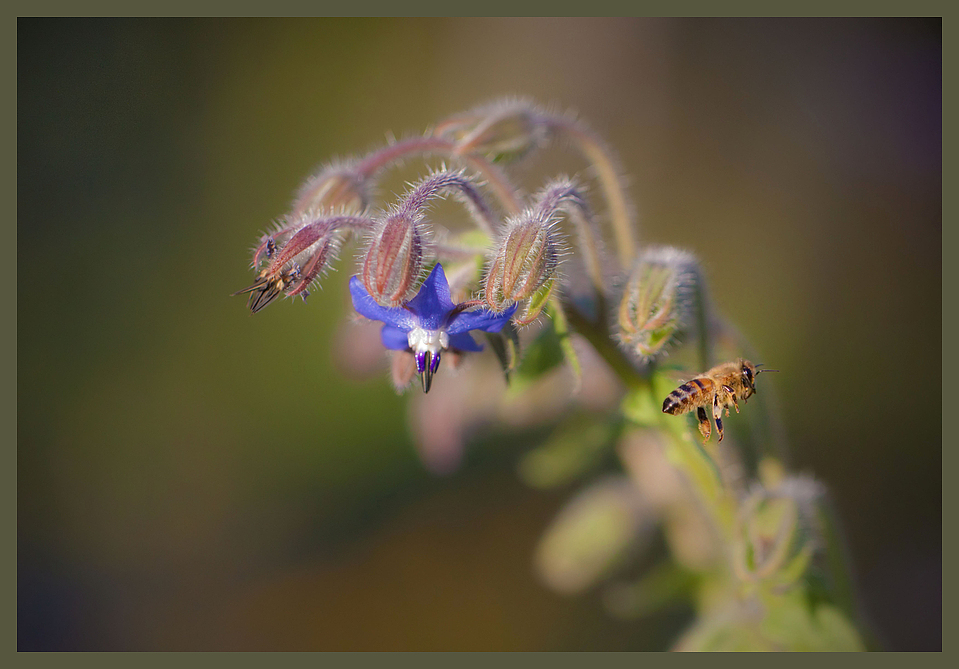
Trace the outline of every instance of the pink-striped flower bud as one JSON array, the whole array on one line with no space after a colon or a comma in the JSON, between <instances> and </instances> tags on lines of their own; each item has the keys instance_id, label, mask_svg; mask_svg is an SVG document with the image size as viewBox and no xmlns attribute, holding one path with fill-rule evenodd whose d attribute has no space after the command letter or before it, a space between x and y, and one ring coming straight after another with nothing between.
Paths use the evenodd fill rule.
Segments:
<instances>
[{"instance_id":1,"label":"pink-striped flower bud","mask_svg":"<svg viewBox=\"0 0 959 669\"><path fill-rule=\"evenodd\" d=\"M348 165L330 165L308 178L299 190L293 204L292 213L295 217L311 210L350 213L361 213L369 204L369 185L365 179Z\"/></svg>"},{"instance_id":2,"label":"pink-striped flower bud","mask_svg":"<svg viewBox=\"0 0 959 669\"><path fill-rule=\"evenodd\" d=\"M701 282L701 276L696 258L689 253L668 247L660 247L647 250L634 265L627 282L618 311L617 336L621 346L641 359L650 359L662 353L669 346L679 342L691 326L696 293Z\"/></svg>"},{"instance_id":3,"label":"pink-striped flower bud","mask_svg":"<svg viewBox=\"0 0 959 669\"><path fill-rule=\"evenodd\" d=\"M474 153L488 156L494 160L511 160L519 158L543 143L546 135L546 126L540 120L543 114L528 100L505 100L481 107L448 119L436 126L435 134L452 139L456 144L456 150L462 154Z\"/></svg>"},{"instance_id":4,"label":"pink-striped flower bud","mask_svg":"<svg viewBox=\"0 0 959 669\"><path fill-rule=\"evenodd\" d=\"M381 305L393 307L402 305L416 293L423 275L427 243L422 223L415 218L399 212L395 212L381 221L374 229L364 260L361 279L368 293Z\"/></svg>"},{"instance_id":5,"label":"pink-striped flower bud","mask_svg":"<svg viewBox=\"0 0 959 669\"><path fill-rule=\"evenodd\" d=\"M499 312L518 302L526 302L526 309L517 316L517 322L530 323L542 309L555 285L555 274L562 252L562 242L554 222L536 215L532 210L527 210L518 218L507 221L504 233L497 246L486 274L484 300L491 310Z\"/></svg>"}]
</instances>

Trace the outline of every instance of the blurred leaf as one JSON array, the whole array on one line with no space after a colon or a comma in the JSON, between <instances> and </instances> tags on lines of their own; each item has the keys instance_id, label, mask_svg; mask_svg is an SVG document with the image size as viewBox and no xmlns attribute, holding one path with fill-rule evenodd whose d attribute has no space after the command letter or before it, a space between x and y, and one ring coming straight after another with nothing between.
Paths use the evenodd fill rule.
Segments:
<instances>
[{"instance_id":1,"label":"blurred leaf","mask_svg":"<svg viewBox=\"0 0 959 669\"><path fill-rule=\"evenodd\" d=\"M563 360L563 348L558 334L550 321L533 341L526 347L512 380L509 392L515 395L520 393L535 382L544 374L560 364Z\"/></svg>"},{"instance_id":2,"label":"blurred leaf","mask_svg":"<svg viewBox=\"0 0 959 669\"><path fill-rule=\"evenodd\" d=\"M802 548L785 566L781 568L774 578L775 584L781 587L786 586L790 586L798 582L806 572L810 564L812 556L814 552L812 548L811 544L805 544Z\"/></svg>"},{"instance_id":3,"label":"blurred leaf","mask_svg":"<svg viewBox=\"0 0 959 669\"><path fill-rule=\"evenodd\" d=\"M556 591L566 594L582 592L626 563L655 523L655 516L631 480L622 475L611 475L592 484L567 504L544 534L536 551L535 561L538 572L545 582Z\"/></svg>"},{"instance_id":4,"label":"blurred leaf","mask_svg":"<svg viewBox=\"0 0 959 669\"><path fill-rule=\"evenodd\" d=\"M623 400L622 409L625 417L637 425L647 427L659 426L661 422L661 409L657 409L652 392L647 388L643 388L630 392Z\"/></svg>"},{"instance_id":5,"label":"blurred leaf","mask_svg":"<svg viewBox=\"0 0 959 669\"><path fill-rule=\"evenodd\" d=\"M767 612L760 625L761 634L770 641L785 650L806 651L861 651L865 649L860 638L848 621L838 609L830 604L821 604L813 608L808 606L800 590L793 590L788 595L767 600Z\"/></svg>"},{"instance_id":6,"label":"blurred leaf","mask_svg":"<svg viewBox=\"0 0 959 669\"><path fill-rule=\"evenodd\" d=\"M801 589L794 589L785 595L764 597L761 601L751 598L730 607L716 609L686 632L678 642L676 649L699 651L864 651L865 647L858 634L843 614L833 605L824 603L814 607L809 605Z\"/></svg>"},{"instance_id":7,"label":"blurred leaf","mask_svg":"<svg viewBox=\"0 0 959 669\"><path fill-rule=\"evenodd\" d=\"M606 418L598 418L580 414L568 418L555 428L544 444L526 454L519 463L518 472L523 481L532 487L542 489L564 485L589 472L602 461L603 455L610 450L618 436L620 426Z\"/></svg>"},{"instance_id":8,"label":"blurred leaf","mask_svg":"<svg viewBox=\"0 0 959 669\"><path fill-rule=\"evenodd\" d=\"M668 606L690 598L693 590L699 581L699 577L693 572L679 566L672 562L664 562L649 570L635 582L615 584L606 589L603 599L605 607L611 615L624 619L647 616Z\"/></svg>"}]
</instances>

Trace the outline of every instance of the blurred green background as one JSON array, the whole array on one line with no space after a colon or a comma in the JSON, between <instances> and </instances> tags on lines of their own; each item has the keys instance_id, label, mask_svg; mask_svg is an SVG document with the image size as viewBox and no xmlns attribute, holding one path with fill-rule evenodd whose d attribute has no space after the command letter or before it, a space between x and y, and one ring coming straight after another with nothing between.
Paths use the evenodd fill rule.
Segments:
<instances>
[{"instance_id":1,"label":"blurred green background","mask_svg":"<svg viewBox=\"0 0 959 669\"><path fill-rule=\"evenodd\" d=\"M515 93L576 110L619 151L639 211L642 241L682 245L701 257L717 304L780 374L769 380L782 406L795 470L812 473L829 488L844 526L865 612L886 649L941 650L941 354L941 21L550 20L18 20L18 640L20 649L361 649L632 650L665 648L686 622L681 612L630 622L609 619L595 594L566 599L545 589L533 575L531 557L541 532L573 491L539 492L525 488L514 474L522 439L472 449L460 471L442 478L426 472L407 433L405 404L383 375L357 382L340 371L333 354L337 329L349 309L344 284L352 270L352 248L307 306L286 301L254 317L231 292L250 284L249 248L317 163L364 151L494 97Z\"/></svg>"}]
</instances>

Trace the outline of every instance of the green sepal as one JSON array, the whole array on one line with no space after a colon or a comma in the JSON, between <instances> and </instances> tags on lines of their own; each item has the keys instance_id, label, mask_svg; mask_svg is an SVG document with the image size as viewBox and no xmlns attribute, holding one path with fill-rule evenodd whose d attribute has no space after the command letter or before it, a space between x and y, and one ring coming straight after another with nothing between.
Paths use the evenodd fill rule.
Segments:
<instances>
[{"instance_id":1,"label":"green sepal","mask_svg":"<svg viewBox=\"0 0 959 669\"><path fill-rule=\"evenodd\" d=\"M547 304L555 287L556 283L554 279L550 279L529 298L523 310L523 315L519 322L523 325L531 323L538 317L540 313Z\"/></svg>"}]
</instances>

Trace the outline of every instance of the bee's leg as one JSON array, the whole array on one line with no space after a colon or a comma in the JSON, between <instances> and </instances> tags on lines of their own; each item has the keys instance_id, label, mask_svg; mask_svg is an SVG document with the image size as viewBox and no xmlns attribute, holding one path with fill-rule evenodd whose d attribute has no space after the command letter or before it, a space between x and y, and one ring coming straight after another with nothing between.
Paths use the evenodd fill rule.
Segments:
<instances>
[{"instance_id":1,"label":"bee's leg","mask_svg":"<svg viewBox=\"0 0 959 669\"><path fill-rule=\"evenodd\" d=\"M714 396L713 405L713 416L715 420L718 436L718 440L720 443L723 439L723 433L722 412L723 406L719 401L718 394Z\"/></svg>"},{"instance_id":2,"label":"bee's leg","mask_svg":"<svg viewBox=\"0 0 959 669\"><path fill-rule=\"evenodd\" d=\"M697 410L697 416L699 423L699 430L704 440L704 443L708 442L711 431L711 427L708 415L704 407L699 407Z\"/></svg>"},{"instance_id":3,"label":"bee's leg","mask_svg":"<svg viewBox=\"0 0 959 669\"><path fill-rule=\"evenodd\" d=\"M731 387L724 385L723 387L727 392L729 396L732 400L734 406L737 413L741 412L740 411L738 404L737 398L734 391ZM728 403L727 406L727 410L726 414L728 417Z\"/></svg>"}]
</instances>

